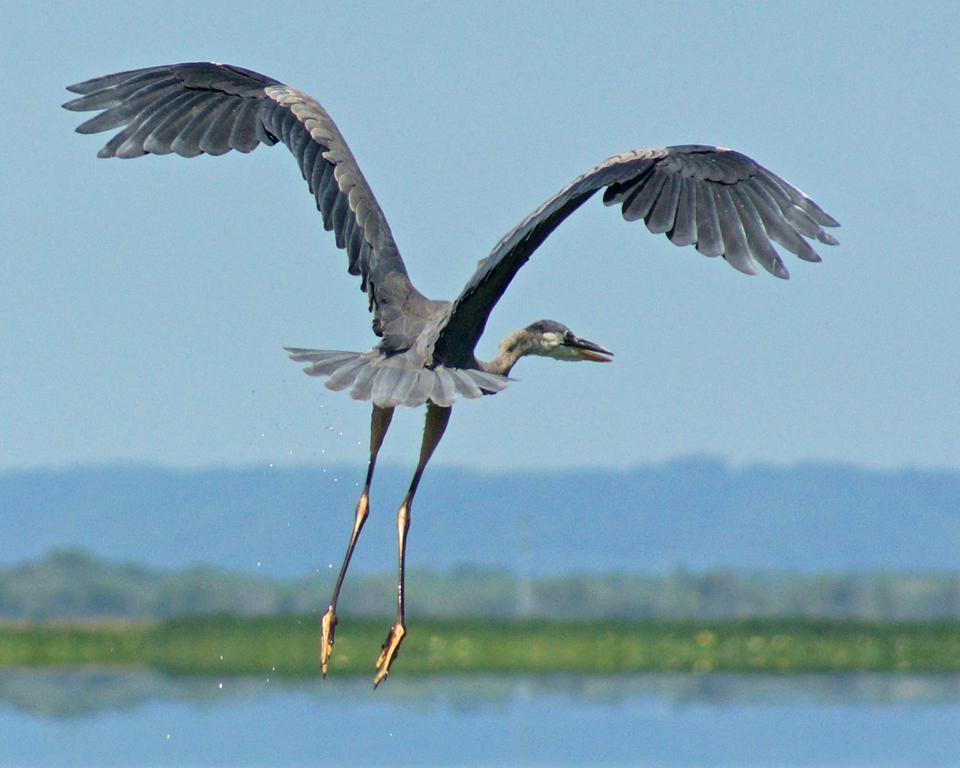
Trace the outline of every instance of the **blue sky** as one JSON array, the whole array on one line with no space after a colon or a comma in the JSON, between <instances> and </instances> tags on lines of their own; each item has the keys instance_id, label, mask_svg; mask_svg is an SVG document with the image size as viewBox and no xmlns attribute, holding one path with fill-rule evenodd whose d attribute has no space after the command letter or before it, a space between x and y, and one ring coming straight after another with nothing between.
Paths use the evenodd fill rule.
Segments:
<instances>
[{"instance_id":1,"label":"blue sky","mask_svg":"<svg viewBox=\"0 0 960 768\"><path fill-rule=\"evenodd\" d=\"M722 263L673 246L592 200L563 225L524 268L493 316L479 351L489 357L503 333L540 318L556 319L618 353L613 366L523 360L507 393L458 406L435 461L484 467L625 465L705 451L738 462L842 461L867 466L960 466L957 210L960 69L956 41L960 9L955 3L770 3L272 4L121 3L9 6L0 36L5 114L0 126L2 264L0 287L0 469L115 461L147 461L187 467L213 464L363 461L369 408L325 389L283 356L281 345L365 349L374 343L362 293L322 224L291 157L280 147L218 158L103 161L94 156L107 137L74 135L80 116L61 110L66 84L120 69L209 58L259 70L313 94L337 120L385 210L415 283L428 297L452 298L499 237L566 182L610 154L635 147L685 143L716 143L744 151L807 192L844 225L820 265L788 260L792 280L743 276ZM411 462L417 450L422 415L411 410L395 419L382 459Z\"/></svg>"}]
</instances>

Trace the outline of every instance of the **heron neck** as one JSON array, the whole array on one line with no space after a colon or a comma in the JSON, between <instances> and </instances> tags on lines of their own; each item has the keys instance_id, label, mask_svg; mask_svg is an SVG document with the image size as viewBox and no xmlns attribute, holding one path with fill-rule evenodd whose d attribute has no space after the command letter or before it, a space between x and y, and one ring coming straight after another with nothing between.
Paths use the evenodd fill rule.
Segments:
<instances>
[{"instance_id":1,"label":"heron neck","mask_svg":"<svg viewBox=\"0 0 960 768\"><path fill-rule=\"evenodd\" d=\"M529 353L531 346L531 334L525 329L520 329L509 334L500 343L497 356L489 361L478 361L482 370L499 375L507 376L520 358Z\"/></svg>"}]
</instances>

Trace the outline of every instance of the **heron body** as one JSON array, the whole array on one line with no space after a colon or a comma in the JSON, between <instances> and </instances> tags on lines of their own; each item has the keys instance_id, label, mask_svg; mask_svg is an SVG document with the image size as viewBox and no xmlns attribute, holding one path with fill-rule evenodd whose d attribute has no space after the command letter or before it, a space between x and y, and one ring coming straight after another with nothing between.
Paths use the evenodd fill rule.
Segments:
<instances>
[{"instance_id":1,"label":"heron body","mask_svg":"<svg viewBox=\"0 0 960 768\"><path fill-rule=\"evenodd\" d=\"M376 664L375 686L385 678L406 632L404 613L405 547L412 503L423 471L446 428L454 401L495 394L507 388L509 373L522 357L534 355L569 361L608 362L613 354L554 320L539 320L506 336L492 361L480 361L474 354L491 312L519 270L557 226L601 189L604 205L619 206L626 221L643 219L649 231L710 256L720 256L738 271L753 275L759 266L779 278L789 277L776 245L806 261L821 260L809 241L832 245L837 241L824 229L839 225L804 193L746 156L725 148L697 145L639 149L612 156L567 184L506 234L481 263L453 301L429 300L413 286L386 218L337 126L317 100L272 78L239 67L203 62L131 70L88 80L67 88L80 96L63 105L70 110L99 112L76 129L82 134L119 129L97 156L131 158L148 154L215 155L283 143L293 155L322 216L324 228L333 232L337 247L347 252L349 274L360 276L378 343L368 352L287 348L309 375L326 378L326 387L372 403L370 454L365 485L358 502L348 546L328 608L321 619L321 668L325 675L333 647L337 601L350 559L369 511L369 491L379 451L397 406L427 406L424 436L416 471L397 515L398 541L397 614Z\"/></svg>"}]
</instances>

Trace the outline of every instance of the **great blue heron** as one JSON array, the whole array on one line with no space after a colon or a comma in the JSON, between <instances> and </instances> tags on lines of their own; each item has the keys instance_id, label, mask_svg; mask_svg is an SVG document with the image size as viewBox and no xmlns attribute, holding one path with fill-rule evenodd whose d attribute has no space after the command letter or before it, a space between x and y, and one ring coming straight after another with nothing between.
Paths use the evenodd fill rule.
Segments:
<instances>
[{"instance_id":1,"label":"great blue heron","mask_svg":"<svg viewBox=\"0 0 960 768\"><path fill-rule=\"evenodd\" d=\"M721 256L736 269L753 275L757 263L780 279L789 275L772 242L810 262L821 260L805 238L833 246L837 241L823 229L839 225L805 194L741 153L719 147L692 145L640 149L614 155L569 183L506 234L477 268L454 301L429 300L413 286L384 215L337 126L320 104L309 96L274 79L242 68L216 63L187 63L114 73L68 87L81 96L63 105L71 111L104 110L75 129L82 134L122 128L98 153L98 157L132 158L148 154L219 155L235 149L243 153L282 141L294 156L322 215L325 230L333 230L338 248L347 250L349 274L360 275L378 344L367 353L287 348L292 360L308 363L306 374L325 377L327 387L373 403L368 467L347 547L329 605L321 620L321 668L324 675L333 649L337 602L348 565L369 510L368 497L377 457L396 406L428 406L418 465L397 514L398 572L396 616L376 662L375 686L386 677L406 632L404 609L404 564L411 505L425 467L446 429L454 400L498 393L507 386L510 371L522 356L537 355L562 360L608 362L613 354L555 321L541 320L506 336L492 361L477 360L474 352L490 313L517 272L556 227L601 188L605 205L620 205L625 220L643 219L651 233L665 233L675 245L693 245L705 256Z\"/></svg>"}]
</instances>

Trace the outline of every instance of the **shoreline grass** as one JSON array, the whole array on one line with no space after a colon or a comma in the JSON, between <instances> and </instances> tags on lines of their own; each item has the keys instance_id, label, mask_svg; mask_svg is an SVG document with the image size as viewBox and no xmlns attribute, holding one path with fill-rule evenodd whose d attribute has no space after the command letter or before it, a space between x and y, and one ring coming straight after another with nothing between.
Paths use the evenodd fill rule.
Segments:
<instances>
[{"instance_id":1,"label":"shoreline grass","mask_svg":"<svg viewBox=\"0 0 960 768\"><path fill-rule=\"evenodd\" d=\"M394 671L406 675L441 673L528 673L627 674L653 672L760 672L780 674L870 672L960 673L960 621L885 622L763 619L659 622L510 620L469 620L416 619L408 623L409 632ZM258 674L291 677L318 676L319 627L315 616L206 616L182 618L155 624L94 624L0 625L0 667L142 666L172 674L231 676ZM390 621L346 617L338 625L330 674L370 674Z\"/></svg>"}]
</instances>

